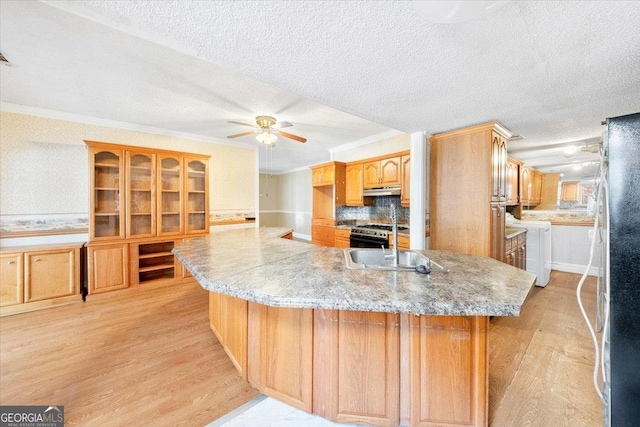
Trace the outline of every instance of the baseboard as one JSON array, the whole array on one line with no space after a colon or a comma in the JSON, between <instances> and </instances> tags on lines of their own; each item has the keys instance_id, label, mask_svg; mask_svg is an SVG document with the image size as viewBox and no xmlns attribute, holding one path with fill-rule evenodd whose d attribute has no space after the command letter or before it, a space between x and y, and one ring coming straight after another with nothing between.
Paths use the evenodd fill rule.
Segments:
<instances>
[{"instance_id":1,"label":"baseboard","mask_svg":"<svg viewBox=\"0 0 640 427\"><path fill-rule=\"evenodd\" d=\"M559 271L580 274L584 274L587 266L585 265L578 265L574 264L551 262L551 269ZM593 276L598 276L598 267L591 267L588 275Z\"/></svg>"},{"instance_id":2,"label":"baseboard","mask_svg":"<svg viewBox=\"0 0 640 427\"><path fill-rule=\"evenodd\" d=\"M307 234L297 233L298 232L293 232L293 235L294 239L309 241L310 243L311 239L311 236Z\"/></svg>"}]
</instances>

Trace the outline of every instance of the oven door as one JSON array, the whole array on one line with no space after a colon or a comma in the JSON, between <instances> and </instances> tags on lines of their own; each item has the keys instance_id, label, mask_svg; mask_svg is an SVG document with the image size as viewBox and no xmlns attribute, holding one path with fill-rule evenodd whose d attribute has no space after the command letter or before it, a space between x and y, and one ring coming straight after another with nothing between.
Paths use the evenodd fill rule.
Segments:
<instances>
[{"instance_id":1,"label":"oven door","mask_svg":"<svg viewBox=\"0 0 640 427\"><path fill-rule=\"evenodd\" d=\"M389 244L388 239L375 238L355 235L352 233L350 237L350 248L379 248L383 247L385 248L389 248Z\"/></svg>"}]
</instances>

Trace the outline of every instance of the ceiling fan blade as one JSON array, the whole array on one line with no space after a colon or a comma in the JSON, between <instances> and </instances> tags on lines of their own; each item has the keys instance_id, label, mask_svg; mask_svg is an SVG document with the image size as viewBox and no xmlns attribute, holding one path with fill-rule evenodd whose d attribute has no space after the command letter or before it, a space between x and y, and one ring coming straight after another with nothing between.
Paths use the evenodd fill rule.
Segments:
<instances>
[{"instance_id":1,"label":"ceiling fan blade","mask_svg":"<svg viewBox=\"0 0 640 427\"><path fill-rule=\"evenodd\" d=\"M293 124L289 122L283 121L277 123L270 127L272 128L279 129L293 126Z\"/></svg>"},{"instance_id":2,"label":"ceiling fan blade","mask_svg":"<svg viewBox=\"0 0 640 427\"><path fill-rule=\"evenodd\" d=\"M281 131L280 130L278 134L282 136L290 139L295 140L299 142L304 143L307 141L306 138L305 138L292 134Z\"/></svg>"},{"instance_id":3,"label":"ceiling fan blade","mask_svg":"<svg viewBox=\"0 0 640 427\"><path fill-rule=\"evenodd\" d=\"M246 132L245 132L237 134L227 136L227 138L235 138L250 135L255 133L258 131L248 131Z\"/></svg>"},{"instance_id":4,"label":"ceiling fan blade","mask_svg":"<svg viewBox=\"0 0 640 427\"><path fill-rule=\"evenodd\" d=\"M241 125L252 127L257 127L253 124L249 124L236 121L228 121L228 123L236 124Z\"/></svg>"}]
</instances>

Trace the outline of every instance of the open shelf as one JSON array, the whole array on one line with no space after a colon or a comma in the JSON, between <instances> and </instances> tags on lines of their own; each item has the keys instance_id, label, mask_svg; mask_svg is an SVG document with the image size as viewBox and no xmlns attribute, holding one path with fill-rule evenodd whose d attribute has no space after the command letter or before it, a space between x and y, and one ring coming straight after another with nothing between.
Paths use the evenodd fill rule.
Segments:
<instances>
[{"instance_id":1,"label":"open shelf","mask_svg":"<svg viewBox=\"0 0 640 427\"><path fill-rule=\"evenodd\" d=\"M175 262L174 257L171 251L174 245L174 241L156 242L138 245L138 277L139 283L146 283L157 280L166 279L174 279L175 273Z\"/></svg>"},{"instance_id":2,"label":"open shelf","mask_svg":"<svg viewBox=\"0 0 640 427\"><path fill-rule=\"evenodd\" d=\"M143 267L139 268L139 272L141 273L159 270L169 269L173 269L174 268L174 264L166 264L162 265L156 265L145 267Z\"/></svg>"}]
</instances>

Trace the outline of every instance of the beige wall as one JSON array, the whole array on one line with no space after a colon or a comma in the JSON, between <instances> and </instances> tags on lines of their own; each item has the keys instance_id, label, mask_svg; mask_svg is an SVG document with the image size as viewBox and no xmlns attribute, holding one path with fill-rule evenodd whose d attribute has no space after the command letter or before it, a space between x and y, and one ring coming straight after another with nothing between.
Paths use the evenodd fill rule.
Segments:
<instances>
[{"instance_id":1,"label":"beige wall","mask_svg":"<svg viewBox=\"0 0 640 427\"><path fill-rule=\"evenodd\" d=\"M210 155L210 208L213 213L220 211L255 211L256 169L254 149L238 147L94 125L6 112L2 111L0 117L0 215L88 213L88 155L83 139L164 149Z\"/></svg>"},{"instance_id":2,"label":"beige wall","mask_svg":"<svg viewBox=\"0 0 640 427\"><path fill-rule=\"evenodd\" d=\"M372 143L357 147L348 150L333 152L333 160L337 161L346 162L355 161L363 159L385 155L403 151L410 150L410 134L401 134L399 135L388 138Z\"/></svg>"},{"instance_id":3,"label":"beige wall","mask_svg":"<svg viewBox=\"0 0 640 427\"><path fill-rule=\"evenodd\" d=\"M309 168L301 171L278 175L260 174L260 226L276 226L292 228L295 233L310 236L311 232L311 210L312 206L311 187L311 172Z\"/></svg>"}]
</instances>

